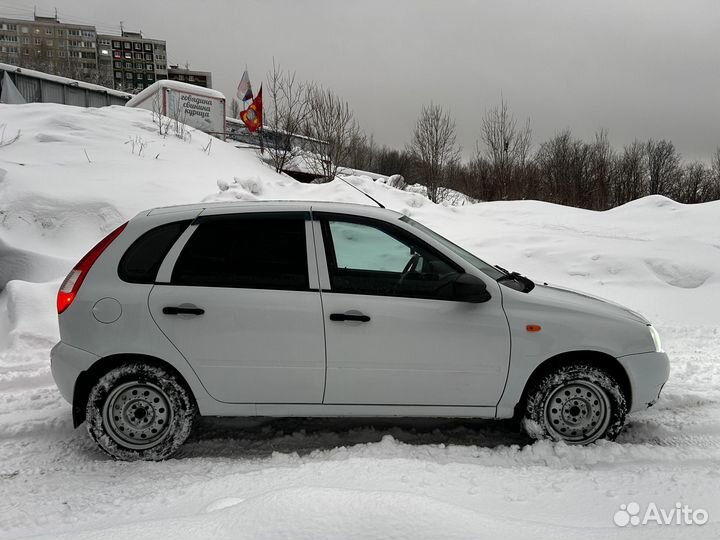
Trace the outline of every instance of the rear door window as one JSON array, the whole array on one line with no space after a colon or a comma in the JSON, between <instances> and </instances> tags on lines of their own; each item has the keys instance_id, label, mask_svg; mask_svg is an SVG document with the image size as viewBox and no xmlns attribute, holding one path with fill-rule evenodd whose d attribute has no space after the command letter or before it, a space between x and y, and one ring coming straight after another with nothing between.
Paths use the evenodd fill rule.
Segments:
<instances>
[{"instance_id":1,"label":"rear door window","mask_svg":"<svg viewBox=\"0 0 720 540\"><path fill-rule=\"evenodd\" d=\"M301 213L289 213L280 215L257 214L214 217L202 220L183 249L173 269L171 283L179 285L291 290L305 290L309 288L307 251L305 229L305 216Z\"/></svg>"}]
</instances>

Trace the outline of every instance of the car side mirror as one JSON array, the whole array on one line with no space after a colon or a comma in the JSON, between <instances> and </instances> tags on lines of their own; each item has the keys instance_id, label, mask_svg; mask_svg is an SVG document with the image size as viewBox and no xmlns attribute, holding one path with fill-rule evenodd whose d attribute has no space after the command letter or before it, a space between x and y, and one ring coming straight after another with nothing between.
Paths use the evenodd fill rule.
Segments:
<instances>
[{"instance_id":1,"label":"car side mirror","mask_svg":"<svg viewBox=\"0 0 720 540\"><path fill-rule=\"evenodd\" d=\"M486 302L491 299L491 294L487 291L487 287L484 281L472 274L464 273L459 275L453 284L453 297L455 300L473 303L481 303Z\"/></svg>"}]
</instances>

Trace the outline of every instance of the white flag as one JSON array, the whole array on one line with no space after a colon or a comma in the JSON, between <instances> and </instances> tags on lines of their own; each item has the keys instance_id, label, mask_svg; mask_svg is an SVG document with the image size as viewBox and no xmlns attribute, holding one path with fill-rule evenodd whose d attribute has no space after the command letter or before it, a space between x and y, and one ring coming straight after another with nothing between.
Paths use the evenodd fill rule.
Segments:
<instances>
[{"instance_id":1,"label":"white flag","mask_svg":"<svg viewBox=\"0 0 720 540\"><path fill-rule=\"evenodd\" d=\"M253 100L253 96L252 89L248 73L246 68L243 74L240 82L237 89L237 97L243 101Z\"/></svg>"}]
</instances>

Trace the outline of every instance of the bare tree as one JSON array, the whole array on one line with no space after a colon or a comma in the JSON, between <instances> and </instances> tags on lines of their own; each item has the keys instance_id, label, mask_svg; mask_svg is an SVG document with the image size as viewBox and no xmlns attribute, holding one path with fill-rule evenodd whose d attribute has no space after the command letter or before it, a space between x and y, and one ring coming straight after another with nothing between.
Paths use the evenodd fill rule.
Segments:
<instances>
[{"instance_id":1,"label":"bare tree","mask_svg":"<svg viewBox=\"0 0 720 540\"><path fill-rule=\"evenodd\" d=\"M273 60L273 69L268 74L268 81L266 87L266 101L264 111L269 125L272 129L265 137L269 159L277 172L280 172L301 152L296 143L297 137L301 132L307 121L310 110L309 96L306 84L297 81L295 72L285 71Z\"/></svg>"},{"instance_id":2,"label":"bare tree","mask_svg":"<svg viewBox=\"0 0 720 540\"><path fill-rule=\"evenodd\" d=\"M491 166L489 162L484 156L476 154L467 165L469 177L468 182L468 191L464 192L469 196L475 199L485 201L497 200L502 198L499 194L499 183L496 182L491 170Z\"/></svg>"},{"instance_id":3,"label":"bare tree","mask_svg":"<svg viewBox=\"0 0 720 540\"><path fill-rule=\"evenodd\" d=\"M720 148L717 148L711 160L711 168L709 172L709 179L708 181L710 185L709 198L708 200L716 200L720 199Z\"/></svg>"},{"instance_id":4,"label":"bare tree","mask_svg":"<svg viewBox=\"0 0 720 540\"><path fill-rule=\"evenodd\" d=\"M234 97L230 99L230 103L229 112L231 118L238 119L241 108L238 99Z\"/></svg>"},{"instance_id":5,"label":"bare tree","mask_svg":"<svg viewBox=\"0 0 720 540\"><path fill-rule=\"evenodd\" d=\"M190 128L187 124L188 116L187 110L180 99L174 98L169 99L166 112L167 116L163 114L163 109L159 93L153 97L151 109L153 122L158 124L159 134L165 137L170 133L170 129L172 128L176 136L181 139L186 141L192 138Z\"/></svg>"},{"instance_id":6,"label":"bare tree","mask_svg":"<svg viewBox=\"0 0 720 540\"><path fill-rule=\"evenodd\" d=\"M187 124L188 116L188 111L181 99L178 99L177 95L175 95L174 99L169 99L168 107L169 107L168 113L172 120L175 136L185 141L192 139L190 128Z\"/></svg>"},{"instance_id":7,"label":"bare tree","mask_svg":"<svg viewBox=\"0 0 720 540\"><path fill-rule=\"evenodd\" d=\"M681 169L680 165L681 161L681 157L675 148L672 142L664 140L656 141L651 139L646 143L646 148L648 164L648 193L667 195L675 188L675 184L680 181Z\"/></svg>"},{"instance_id":8,"label":"bare tree","mask_svg":"<svg viewBox=\"0 0 720 540\"><path fill-rule=\"evenodd\" d=\"M500 103L487 111L482 120L481 129L481 139L485 148L476 145L476 158L484 157L488 161L493 179L497 183L496 190L501 198L511 197L516 198L521 197L524 190L522 185L518 185L523 176L521 170L527 162L530 152L532 136L529 119L523 127L518 127L517 121L508 108L507 102L501 97Z\"/></svg>"},{"instance_id":9,"label":"bare tree","mask_svg":"<svg viewBox=\"0 0 720 540\"><path fill-rule=\"evenodd\" d=\"M0 52L0 61L12 64L22 68L26 68L90 83L101 83L106 81L100 79L98 69L84 69L83 62L96 64L95 52L92 57L71 56L71 51L64 51L65 56L61 57L57 56L58 51L46 44L44 39L38 44L23 44L16 47L17 51L14 55L7 52ZM80 55L84 53L76 53Z\"/></svg>"},{"instance_id":10,"label":"bare tree","mask_svg":"<svg viewBox=\"0 0 720 540\"><path fill-rule=\"evenodd\" d=\"M309 109L304 131L310 139L309 143L314 155L309 161L314 172L328 181L334 179L337 174L338 168L349 163L352 145L357 138L359 130L354 114L348 103L330 90L317 86L310 86L307 91Z\"/></svg>"},{"instance_id":11,"label":"bare tree","mask_svg":"<svg viewBox=\"0 0 720 540\"><path fill-rule=\"evenodd\" d=\"M591 191L588 195L588 208L599 210L604 210L609 208L613 168L615 160L615 153L610 144L607 132L603 128L595 134L595 139L589 146L589 168L588 172L590 176L589 181Z\"/></svg>"},{"instance_id":12,"label":"bare tree","mask_svg":"<svg viewBox=\"0 0 720 540\"><path fill-rule=\"evenodd\" d=\"M538 198L566 205L586 206L591 198L593 188L591 172L591 147L580 140L574 138L569 130L564 130L540 146L536 157L541 183L541 191Z\"/></svg>"},{"instance_id":13,"label":"bare tree","mask_svg":"<svg viewBox=\"0 0 720 540\"><path fill-rule=\"evenodd\" d=\"M400 174L406 179L410 177L412 160L411 156L404 150L391 149L386 146L374 150L373 165L373 170L381 174L388 175Z\"/></svg>"},{"instance_id":14,"label":"bare tree","mask_svg":"<svg viewBox=\"0 0 720 540\"><path fill-rule=\"evenodd\" d=\"M465 164L459 161L456 161L448 166L446 174L447 184L453 191L445 195L444 201L448 202L453 205L462 204L466 201L471 200L475 200L475 197L470 193L474 191L473 179L473 169L471 165Z\"/></svg>"},{"instance_id":15,"label":"bare tree","mask_svg":"<svg viewBox=\"0 0 720 540\"><path fill-rule=\"evenodd\" d=\"M683 165L682 172L682 181L676 187L676 191L672 194L672 198L677 201L688 204L694 204L707 200L711 185L710 176L712 172L699 162L694 162Z\"/></svg>"},{"instance_id":16,"label":"bare tree","mask_svg":"<svg viewBox=\"0 0 720 540\"><path fill-rule=\"evenodd\" d=\"M417 121L407 150L414 159L421 182L426 186L428 198L436 203L442 200L444 195L443 188L447 186L447 178L448 168L460 159L460 151L456 142L455 123L448 112L443 110L440 106L432 103L428 106L424 106L420 116Z\"/></svg>"},{"instance_id":17,"label":"bare tree","mask_svg":"<svg viewBox=\"0 0 720 540\"><path fill-rule=\"evenodd\" d=\"M152 121L158 125L159 134L166 137L172 124L172 119L162 114L162 108L160 94L158 91L153 98L152 103Z\"/></svg>"},{"instance_id":18,"label":"bare tree","mask_svg":"<svg viewBox=\"0 0 720 540\"><path fill-rule=\"evenodd\" d=\"M349 159L347 166L357 169L369 171L376 171L376 165L374 161L376 150L373 136L367 137L365 134L358 131L351 142Z\"/></svg>"},{"instance_id":19,"label":"bare tree","mask_svg":"<svg viewBox=\"0 0 720 540\"><path fill-rule=\"evenodd\" d=\"M614 192L614 205L621 205L643 196L647 193L647 176L648 176L645 144L635 140L633 143L624 147L622 155L618 158L617 167L615 171Z\"/></svg>"}]
</instances>

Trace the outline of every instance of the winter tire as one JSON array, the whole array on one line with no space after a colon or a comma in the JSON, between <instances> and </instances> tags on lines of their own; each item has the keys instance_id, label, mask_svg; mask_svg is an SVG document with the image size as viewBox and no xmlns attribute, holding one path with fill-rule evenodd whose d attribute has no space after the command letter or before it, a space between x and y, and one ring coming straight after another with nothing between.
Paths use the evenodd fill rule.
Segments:
<instances>
[{"instance_id":1,"label":"winter tire","mask_svg":"<svg viewBox=\"0 0 720 540\"><path fill-rule=\"evenodd\" d=\"M577 363L558 368L545 374L532 383L526 396L524 426L526 431L531 437L563 441L569 444L588 444L600 439L614 440L623 428L627 411L626 398L620 385L614 377L604 369L591 364Z\"/></svg>"},{"instance_id":2,"label":"winter tire","mask_svg":"<svg viewBox=\"0 0 720 540\"><path fill-rule=\"evenodd\" d=\"M190 392L177 376L162 367L136 362L119 365L102 376L90 390L87 404L86 417L88 433L101 449L114 458L127 461L140 460L163 460L173 455L189 436L197 410Z\"/></svg>"}]
</instances>

